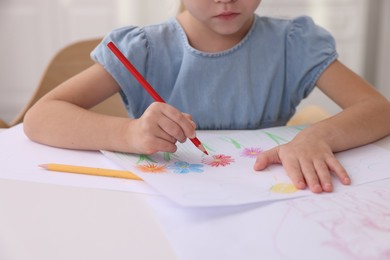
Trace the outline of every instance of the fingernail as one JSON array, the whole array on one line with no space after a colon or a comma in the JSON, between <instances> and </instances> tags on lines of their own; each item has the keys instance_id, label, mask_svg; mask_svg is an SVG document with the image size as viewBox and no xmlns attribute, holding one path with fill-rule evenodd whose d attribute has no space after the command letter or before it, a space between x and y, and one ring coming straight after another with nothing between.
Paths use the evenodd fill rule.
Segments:
<instances>
[{"instance_id":1,"label":"fingernail","mask_svg":"<svg viewBox=\"0 0 390 260\"><path fill-rule=\"evenodd\" d=\"M299 189L304 189L306 186L304 182L302 181L298 181L297 185Z\"/></svg>"},{"instance_id":2,"label":"fingernail","mask_svg":"<svg viewBox=\"0 0 390 260\"><path fill-rule=\"evenodd\" d=\"M322 190L322 188L319 184L315 184L313 187L313 191L317 193L318 192L319 194Z\"/></svg>"},{"instance_id":3,"label":"fingernail","mask_svg":"<svg viewBox=\"0 0 390 260\"><path fill-rule=\"evenodd\" d=\"M328 191L326 192L331 192L333 188L331 187L333 186L329 183L325 183L323 186L323 190Z\"/></svg>"},{"instance_id":4,"label":"fingernail","mask_svg":"<svg viewBox=\"0 0 390 260\"><path fill-rule=\"evenodd\" d=\"M256 162L254 165L254 169L255 171L259 171L263 169L260 164Z\"/></svg>"}]
</instances>

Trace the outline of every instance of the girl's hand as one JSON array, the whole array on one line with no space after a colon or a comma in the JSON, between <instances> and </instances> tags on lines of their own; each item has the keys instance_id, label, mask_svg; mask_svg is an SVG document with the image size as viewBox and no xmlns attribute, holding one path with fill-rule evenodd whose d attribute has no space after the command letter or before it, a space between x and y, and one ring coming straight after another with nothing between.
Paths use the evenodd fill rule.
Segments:
<instances>
[{"instance_id":1,"label":"girl's hand","mask_svg":"<svg viewBox=\"0 0 390 260\"><path fill-rule=\"evenodd\" d=\"M301 136L298 136L289 143L276 147L263 153L258 156L254 166L254 170L262 170L272 164L282 164L293 183L298 189L305 189L307 185L313 193L331 192L333 187L330 175L335 174L343 184L347 185L351 183L350 179L345 169L335 157L330 147L327 143L320 140L315 140L315 138L309 138Z\"/></svg>"},{"instance_id":2,"label":"girl's hand","mask_svg":"<svg viewBox=\"0 0 390 260\"><path fill-rule=\"evenodd\" d=\"M187 138L195 138L195 130L196 126L190 115L183 113L168 104L159 102L153 102L140 118L132 121L129 129L127 133L128 139L128 143L136 153L145 154L152 154L160 151L165 152L175 152L177 148L175 144L177 141L181 142L185 142Z\"/></svg>"}]
</instances>

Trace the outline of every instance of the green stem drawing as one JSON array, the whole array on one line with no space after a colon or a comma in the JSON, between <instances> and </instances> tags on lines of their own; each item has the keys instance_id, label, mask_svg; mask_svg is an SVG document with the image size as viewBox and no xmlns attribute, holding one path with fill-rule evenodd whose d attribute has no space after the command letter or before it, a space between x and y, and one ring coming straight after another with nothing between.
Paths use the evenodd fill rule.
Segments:
<instances>
[{"instance_id":1,"label":"green stem drawing","mask_svg":"<svg viewBox=\"0 0 390 260\"><path fill-rule=\"evenodd\" d=\"M211 148L211 147L204 143L202 143L206 150L209 151L215 152L215 150Z\"/></svg>"},{"instance_id":2,"label":"green stem drawing","mask_svg":"<svg viewBox=\"0 0 390 260\"><path fill-rule=\"evenodd\" d=\"M227 137L223 137L222 140L224 140L234 145L235 148L239 149L243 147L243 145L241 144L236 140L232 138Z\"/></svg>"},{"instance_id":3,"label":"green stem drawing","mask_svg":"<svg viewBox=\"0 0 390 260\"><path fill-rule=\"evenodd\" d=\"M281 137L274 134L269 133L265 131L261 131L265 134L271 139L279 145L285 143L286 143L288 142L289 141Z\"/></svg>"},{"instance_id":4,"label":"green stem drawing","mask_svg":"<svg viewBox=\"0 0 390 260\"><path fill-rule=\"evenodd\" d=\"M171 153L167 152L164 152L163 155L165 161L168 162L171 160Z\"/></svg>"},{"instance_id":5,"label":"green stem drawing","mask_svg":"<svg viewBox=\"0 0 390 260\"><path fill-rule=\"evenodd\" d=\"M139 160L135 163L138 164L139 164L145 161L149 163L151 162L156 163L157 163L157 162L153 160L153 159L146 155L141 154L140 156L139 154Z\"/></svg>"},{"instance_id":6,"label":"green stem drawing","mask_svg":"<svg viewBox=\"0 0 390 260\"><path fill-rule=\"evenodd\" d=\"M296 126L292 126L292 128L297 129L295 130L301 131L306 128L306 125L300 125Z\"/></svg>"},{"instance_id":7,"label":"green stem drawing","mask_svg":"<svg viewBox=\"0 0 390 260\"><path fill-rule=\"evenodd\" d=\"M170 162L173 158L179 159L179 155L178 157L175 153L163 152L163 157L166 162Z\"/></svg>"}]
</instances>

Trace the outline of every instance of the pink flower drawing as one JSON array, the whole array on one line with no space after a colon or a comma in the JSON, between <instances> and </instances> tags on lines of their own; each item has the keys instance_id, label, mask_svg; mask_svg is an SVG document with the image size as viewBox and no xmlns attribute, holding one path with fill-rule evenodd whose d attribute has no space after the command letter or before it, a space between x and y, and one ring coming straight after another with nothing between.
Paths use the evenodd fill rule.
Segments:
<instances>
[{"instance_id":1,"label":"pink flower drawing","mask_svg":"<svg viewBox=\"0 0 390 260\"><path fill-rule=\"evenodd\" d=\"M260 148L256 148L252 147L250 148L244 148L241 153L241 156L245 157L254 158L255 158L263 152L264 151Z\"/></svg>"},{"instance_id":2,"label":"pink flower drawing","mask_svg":"<svg viewBox=\"0 0 390 260\"><path fill-rule=\"evenodd\" d=\"M209 165L213 167L217 167L221 166L225 167L225 166L229 165L234 162L234 159L230 156L219 154L220 155L215 155L203 158L202 161L203 164Z\"/></svg>"}]
</instances>

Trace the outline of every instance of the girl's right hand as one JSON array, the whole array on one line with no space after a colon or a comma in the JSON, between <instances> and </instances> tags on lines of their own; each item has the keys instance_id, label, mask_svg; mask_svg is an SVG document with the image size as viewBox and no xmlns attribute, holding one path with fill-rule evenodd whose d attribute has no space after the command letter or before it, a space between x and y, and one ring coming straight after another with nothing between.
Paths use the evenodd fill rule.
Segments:
<instances>
[{"instance_id":1,"label":"girl's right hand","mask_svg":"<svg viewBox=\"0 0 390 260\"><path fill-rule=\"evenodd\" d=\"M169 104L158 102L153 102L139 119L132 120L130 124L130 129L127 129L127 134L128 145L131 146L133 151L140 154L152 154L160 151L163 152L175 152L177 148L175 144L178 141L183 143L188 138L194 138L196 125L192 120L191 116L181 112Z\"/></svg>"}]
</instances>

